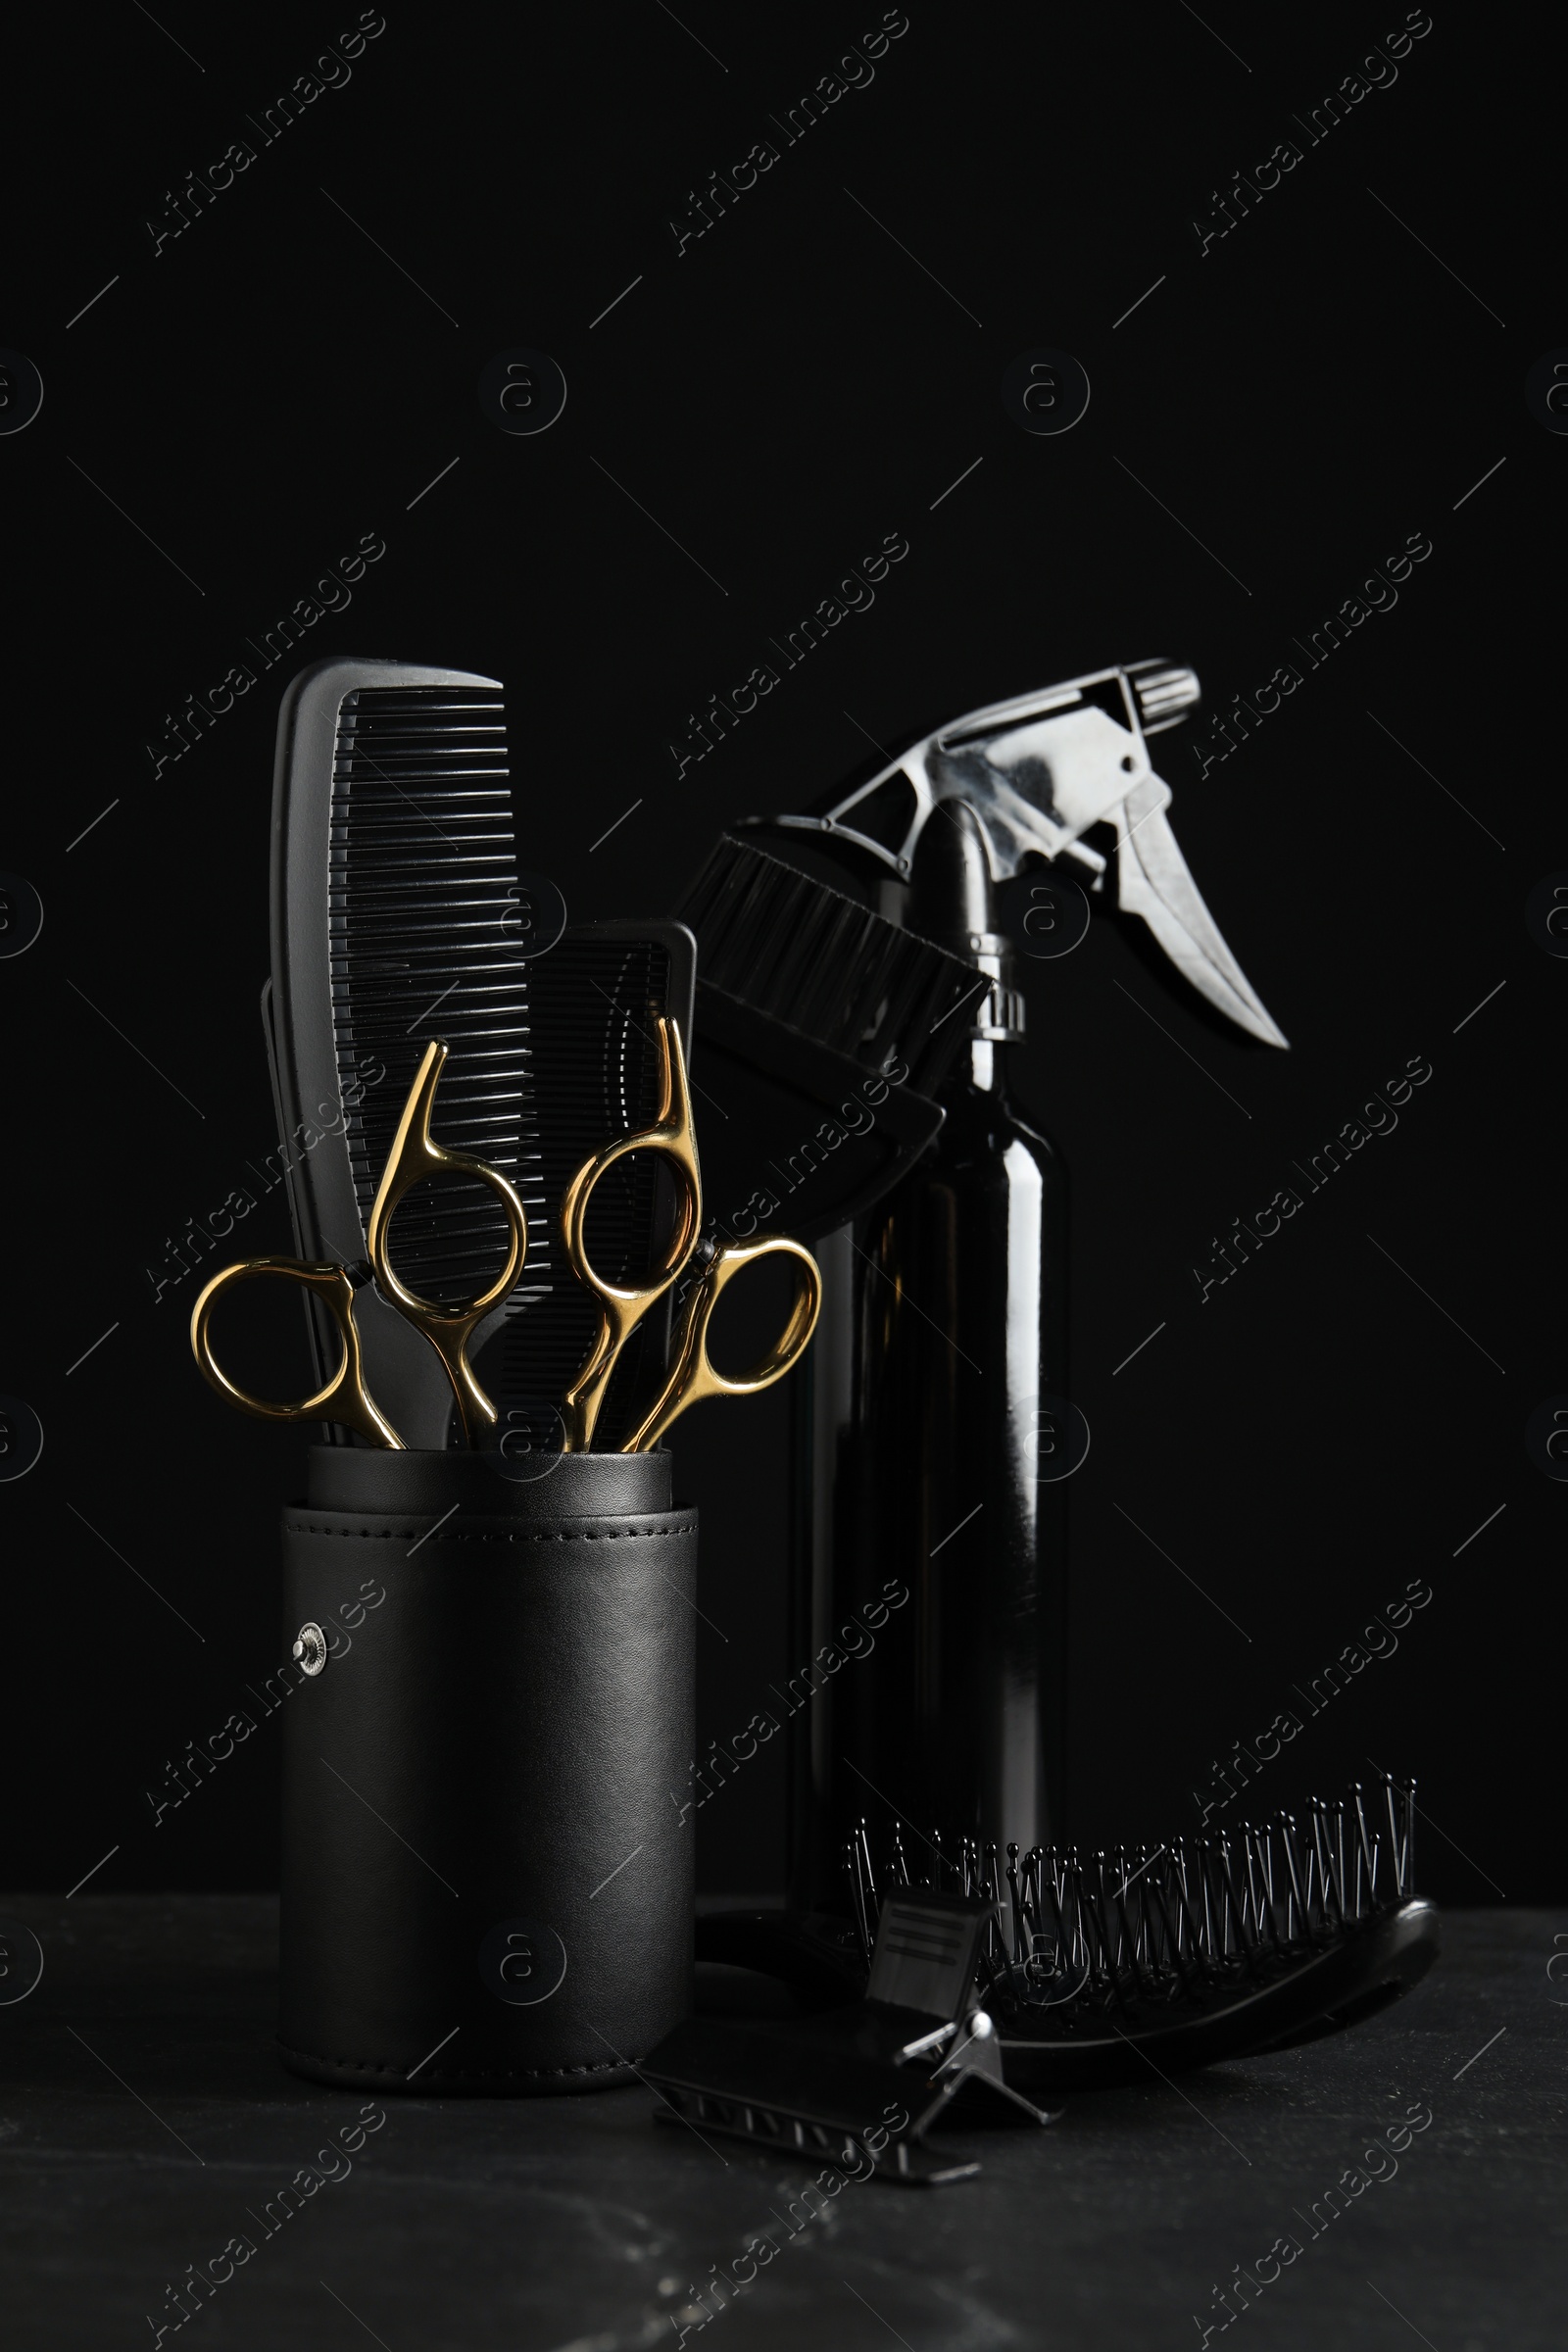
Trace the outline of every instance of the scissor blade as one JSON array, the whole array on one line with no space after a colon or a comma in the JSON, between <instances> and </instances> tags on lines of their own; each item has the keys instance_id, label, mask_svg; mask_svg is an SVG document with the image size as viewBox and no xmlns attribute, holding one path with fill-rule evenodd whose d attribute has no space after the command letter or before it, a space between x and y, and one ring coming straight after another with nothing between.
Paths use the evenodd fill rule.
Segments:
<instances>
[{"instance_id":1,"label":"scissor blade","mask_svg":"<svg viewBox=\"0 0 1568 2352\"><path fill-rule=\"evenodd\" d=\"M1119 906L1145 919L1174 962L1196 989L1243 1029L1266 1043L1287 1050L1288 1041L1268 1013L1225 943L1191 875L1163 812L1168 796L1158 779L1152 777L1132 791L1117 810Z\"/></svg>"}]
</instances>

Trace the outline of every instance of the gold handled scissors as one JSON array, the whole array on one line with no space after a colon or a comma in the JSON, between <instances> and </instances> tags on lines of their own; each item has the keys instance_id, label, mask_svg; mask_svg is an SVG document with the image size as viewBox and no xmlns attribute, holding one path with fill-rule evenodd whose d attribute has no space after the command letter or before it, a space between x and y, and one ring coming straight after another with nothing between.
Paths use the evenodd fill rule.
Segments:
<instances>
[{"instance_id":1,"label":"gold handled scissors","mask_svg":"<svg viewBox=\"0 0 1568 2352\"><path fill-rule=\"evenodd\" d=\"M612 1374L630 1336L698 1254L703 1197L688 1081L677 1024L662 1016L657 1023L661 1056L661 1104L654 1125L609 1144L577 1171L563 1198L562 1224L567 1258L577 1276L594 1295L601 1310L596 1340L564 1401L564 1451L588 1450ZM672 1368L662 1390L622 1450L650 1451L683 1411L706 1396L754 1395L782 1377L802 1355L813 1333L822 1300L819 1268L808 1250L781 1235L746 1245L727 1244L712 1252L684 1308L675 1338ZM674 1170L681 1200L675 1225L661 1261L641 1283L613 1284L596 1273L586 1251L586 1217L598 1181L619 1160L639 1151L657 1153ZM720 1296L736 1277L759 1260L788 1256L797 1262L797 1288L788 1323L773 1347L750 1372L734 1380L716 1371L707 1355L707 1332Z\"/></svg>"},{"instance_id":2,"label":"gold handled scissors","mask_svg":"<svg viewBox=\"0 0 1568 2352\"><path fill-rule=\"evenodd\" d=\"M377 1407L365 1386L362 1352L354 1316L354 1292L372 1274L379 1292L434 1348L451 1381L466 1445L474 1446L480 1424L495 1426L498 1412L473 1374L466 1350L474 1330L514 1290L523 1270L528 1246L525 1207L508 1178L485 1162L437 1144L429 1133L434 1098L449 1049L439 1040L429 1043L408 1098L372 1207L368 1232L368 1271L277 1256L244 1259L220 1271L203 1289L192 1311L191 1344L198 1366L211 1385L238 1408L260 1419L282 1423L332 1420L384 1448L404 1450L404 1442ZM211 1315L220 1298L242 1282L263 1275L283 1277L323 1299L341 1340L342 1354L333 1375L318 1393L298 1402L275 1403L252 1396L227 1378L212 1351ZM477 1179L498 1196L508 1220L509 1248L505 1265L485 1293L471 1301L445 1304L424 1298L405 1287L389 1261L390 1227L396 1208L413 1185L439 1173Z\"/></svg>"}]
</instances>

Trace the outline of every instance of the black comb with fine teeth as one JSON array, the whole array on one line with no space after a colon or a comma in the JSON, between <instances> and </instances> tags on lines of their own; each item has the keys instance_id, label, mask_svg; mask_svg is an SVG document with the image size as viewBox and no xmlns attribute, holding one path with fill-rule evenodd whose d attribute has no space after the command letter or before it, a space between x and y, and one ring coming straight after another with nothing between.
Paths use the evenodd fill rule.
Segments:
<instances>
[{"instance_id":1,"label":"black comb with fine teeth","mask_svg":"<svg viewBox=\"0 0 1568 2352\"><path fill-rule=\"evenodd\" d=\"M439 1142L484 1159L515 1184L529 1216L528 1264L518 1291L474 1337L472 1352L530 1298L550 1289L552 1249L533 1115L528 885L518 871L501 686L490 678L405 663L342 660L316 664L289 684L280 710L273 816L272 978L266 1009L280 1117L291 1151L290 1190L301 1255L352 1264L365 1258L369 1210L407 1095L428 1041L439 1035L450 1047L434 1121ZM397 1215L392 1255L403 1281L419 1295L450 1300L484 1289L505 1257L508 1234L498 1202L478 1184L446 1179L415 1194ZM452 1394L440 1363L416 1331L367 1285L357 1310L368 1385L410 1446L447 1445Z\"/></svg>"},{"instance_id":2,"label":"black comb with fine teeth","mask_svg":"<svg viewBox=\"0 0 1568 2352\"><path fill-rule=\"evenodd\" d=\"M1439 1951L1437 1909L1413 1894L1414 1785L1384 1777L1371 1797L1357 1785L1333 1803L1313 1798L1300 1820L1284 1813L1214 1838L1114 1849L1082 1859L1075 1849L1007 1846L1004 1875L995 1846L963 1840L951 1861L933 1839L934 1882L940 1888L988 1901L992 1913L977 1966L978 1997L996 2025L1007 2083L1027 2092L1103 2088L1308 2040L1357 2023L1407 1991L1429 1970ZM876 1874L863 1823L845 1857L857 1936L867 1966L883 1901L911 1883L903 1842L895 1829L885 1869Z\"/></svg>"}]
</instances>

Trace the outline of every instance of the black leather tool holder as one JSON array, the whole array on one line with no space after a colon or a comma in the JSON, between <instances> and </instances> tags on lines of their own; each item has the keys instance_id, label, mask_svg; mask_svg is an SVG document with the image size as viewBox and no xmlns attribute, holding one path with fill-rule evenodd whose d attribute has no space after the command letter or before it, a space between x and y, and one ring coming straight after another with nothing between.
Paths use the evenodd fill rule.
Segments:
<instances>
[{"instance_id":1,"label":"black leather tool holder","mask_svg":"<svg viewBox=\"0 0 1568 2352\"><path fill-rule=\"evenodd\" d=\"M694 1756L695 1510L670 1508L670 1455L561 1455L542 1477L513 1478L497 1454L380 1451L313 1447L306 1503L288 1508L283 1525L286 1669L280 2043L288 2066L317 2081L387 2092L509 2095L584 2090L633 2082L632 2067L690 2010L695 1838L677 1804Z\"/></svg>"}]
</instances>

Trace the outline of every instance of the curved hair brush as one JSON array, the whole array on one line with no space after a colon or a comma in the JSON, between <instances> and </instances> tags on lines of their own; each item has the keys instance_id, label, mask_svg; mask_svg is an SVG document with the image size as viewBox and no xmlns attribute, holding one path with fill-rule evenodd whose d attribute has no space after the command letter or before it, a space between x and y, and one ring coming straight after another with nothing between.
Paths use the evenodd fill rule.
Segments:
<instances>
[{"instance_id":1,"label":"curved hair brush","mask_svg":"<svg viewBox=\"0 0 1568 2352\"><path fill-rule=\"evenodd\" d=\"M996 2025L1008 2084L1034 2093L1093 2089L1147 2080L1152 2066L1166 2074L1304 2042L1357 2024L1407 1991L1429 1971L1439 1953L1439 1912L1413 1893L1414 1785L1384 1778L1371 1800L1358 1785L1333 1804L1312 1798L1302 1821L1284 1813L1217 1838L1118 1848L1084 1859L1073 1849L1008 1847L1004 1872L996 1846L963 1841L952 1857L932 1839L933 1870L914 1876L896 1828L878 1874L863 1822L845 1855L853 1919L769 1910L714 1912L697 1921L697 1958L749 1968L783 1981L806 2011L831 2011L862 1998L885 1900L915 1888L986 1903L990 1914L976 1962L975 1994Z\"/></svg>"},{"instance_id":2,"label":"curved hair brush","mask_svg":"<svg viewBox=\"0 0 1568 2352\"><path fill-rule=\"evenodd\" d=\"M877 1881L863 1823L848 1847L855 1926L786 1914L736 1913L699 1922L698 1958L741 1963L784 1979L817 2014L735 2024L689 2018L644 2059L643 2078L662 2096L662 2117L794 2155L805 2149L910 2186L973 2177L977 2164L943 2160L926 2134L956 2105L1049 2124L1041 2096L1117 2087L1313 2038L1364 2020L1417 1983L1438 1955L1437 1911L1411 1894L1413 1785L1384 1780L1375 1823L1358 1787L1331 1805L1312 1798L1304 1828L1286 1814L1218 1838L1097 1854L1086 1864L1071 1850L1008 1847L1004 1897L996 1849L965 1841L952 1864L932 1840L937 1872L912 1885L897 1831L888 1869Z\"/></svg>"},{"instance_id":3,"label":"curved hair brush","mask_svg":"<svg viewBox=\"0 0 1568 2352\"><path fill-rule=\"evenodd\" d=\"M1414 1785L1385 1778L1370 1803L1358 1784L1334 1803L1312 1798L1302 1821L1284 1813L1212 1839L1112 1849L1083 1860L1074 1849L1008 1847L1004 1890L997 1847L965 1842L954 1864L938 1859L935 1875L947 1889L990 1901L993 1915L977 1965L978 1997L996 2025L1008 2085L1032 2093L1106 2088L1311 2039L1359 2022L1410 1989L1431 1968L1440 1948L1436 1907L1413 1894ZM848 1854L858 1938L868 1962L882 1899L910 1881L899 1838L879 1886L862 1826Z\"/></svg>"}]
</instances>

